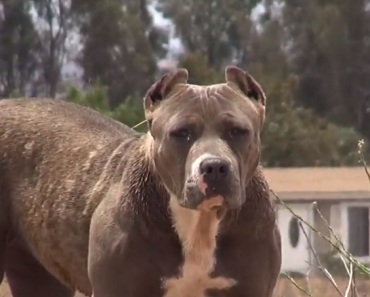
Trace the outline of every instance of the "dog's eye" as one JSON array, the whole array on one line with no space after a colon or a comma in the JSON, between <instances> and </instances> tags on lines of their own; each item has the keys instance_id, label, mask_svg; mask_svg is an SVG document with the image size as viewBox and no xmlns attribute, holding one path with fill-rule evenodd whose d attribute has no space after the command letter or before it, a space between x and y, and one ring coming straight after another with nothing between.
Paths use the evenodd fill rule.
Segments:
<instances>
[{"instance_id":1,"label":"dog's eye","mask_svg":"<svg viewBox=\"0 0 370 297\"><path fill-rule=\"evenodd\" d=\"M234 127L230 129L229 134L229 135L231 138L241 136L247 135L249 131L248 129L239 127Z\"/></svg>"},{"instance_id":2,"label":"dog's eye","mask_svg":"<svg viewBox=\"0 0 370 297\"><path fill-rule=\"evenodd\" d=\"M170 132L170 136L176 138L189 140L190 138L190 131L186 128L179 128L181 129L177 129Z\"/></svg>"}]
</instances>

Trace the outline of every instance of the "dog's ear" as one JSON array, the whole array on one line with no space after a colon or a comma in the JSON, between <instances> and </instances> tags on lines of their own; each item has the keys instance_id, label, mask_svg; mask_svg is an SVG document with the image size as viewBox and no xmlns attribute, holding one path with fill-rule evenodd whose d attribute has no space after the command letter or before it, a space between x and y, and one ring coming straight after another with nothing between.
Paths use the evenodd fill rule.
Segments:
<instances>
[{"instance_id":1,"label":"dog's ear","mask_svg":"<svg viewBox=\"0 0 370 297\"><path fill-rule=\"evenodd\" d=\"M177 84L186 84L188 79L188 70L181 68L176 70L168 73L162 76L157 82L153 84L147 92L144 98L144 104L145 114L148 116L155 108L157 104L158 104L167 97Z\"/></svg>"},{"instance_id":2,"label":"dog's ear","mask_svg":"<svg viewBox=\"0 0 370 297\"><path fill-rule=\"evenodd\" d=\"M244 71L238 67L234 66L227 66L225 70L225 76L226 82L230 82L237 86L240 91L249 98L255 100L259 102L264 106L266 105L266 97L264 92L259 84L249 73Z\"/></svg>"}]
</instances>

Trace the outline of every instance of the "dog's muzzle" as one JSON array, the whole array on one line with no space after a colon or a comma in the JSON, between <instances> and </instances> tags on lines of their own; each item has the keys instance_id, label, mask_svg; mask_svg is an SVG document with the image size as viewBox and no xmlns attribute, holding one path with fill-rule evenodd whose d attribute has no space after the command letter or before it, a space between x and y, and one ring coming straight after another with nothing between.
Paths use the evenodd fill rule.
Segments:
<instances>
[{"instance_id":1,"label":"dog's muzzle","mask_svg":"<svg viewBox=\"0 0 370 297\"><path fill-rule=\"evenodd\" d=\"M201 157L194 162L192 170L192 175L186 184L186 197L184 206L192 209L207 210L217 210L221 208L228 208L235 203L236 198L234 194L233 185L236 185L232 183L233 177L231 169L231 165L229 161L219 157L209 156Z\"/></svg>"}]
</instances>

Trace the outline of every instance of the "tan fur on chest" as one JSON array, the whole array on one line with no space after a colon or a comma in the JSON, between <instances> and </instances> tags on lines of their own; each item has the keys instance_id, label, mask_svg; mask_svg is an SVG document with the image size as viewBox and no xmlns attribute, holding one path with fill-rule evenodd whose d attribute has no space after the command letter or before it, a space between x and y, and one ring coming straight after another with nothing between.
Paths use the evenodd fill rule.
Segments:
<instances>
[{"instance_id":1,"label":"tan fur on chest","mask_svg":"<svg viewBox=\"0 0 370 297\"><path fill-rule=\"evenodd\" d=\"M184 260L180 277L167 279L163 282L166 290L164 297L204 297L206 289L226 289L232 287L236 282L231 279L223 277L211 278L210 273L214 270L215 260L214 254L216 247L216 237L218 229L219 220L214 211L195 211L186 209L179 206L174 197L170 198L170 208L173 216L174 226L180 238L182 244Z\"/></svg>"}]
</instances>

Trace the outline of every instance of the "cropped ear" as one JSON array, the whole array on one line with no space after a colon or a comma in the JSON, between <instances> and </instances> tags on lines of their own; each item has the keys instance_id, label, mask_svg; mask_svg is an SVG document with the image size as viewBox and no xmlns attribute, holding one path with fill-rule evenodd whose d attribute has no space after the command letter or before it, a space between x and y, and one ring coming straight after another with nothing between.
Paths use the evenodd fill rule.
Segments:
<instances>
[{"instance_id":1,"label":"cropped ear","mask_svg":"<svg viewBox=\"0 0 370 297\"><path fill-rule=\"evenodd\" d=\"M225 78L226 82L230 82L237 86L240 91L245 95L251 99L254 99L259 102L264 106L266 105L266 97L264 92L259 84L248 72L244 71L238 67L234 66L227 66L225 70Z\"/></svg>"},{"instance_id":2,"label":"cropped ear","mask_svg":"<svg viewBox=\"0 0 370 297\"><path fill-rule=\"evenodd\" d=\"M181 68L171 72L170 72L162 76L157 82L153 84L147 92L144 98L144 106L145 112L147 119L151 112L153 112L157 104L158 104L165 99L177 84L186 84L188 79L188 70Z\"/></svg>"}]
</instances>

